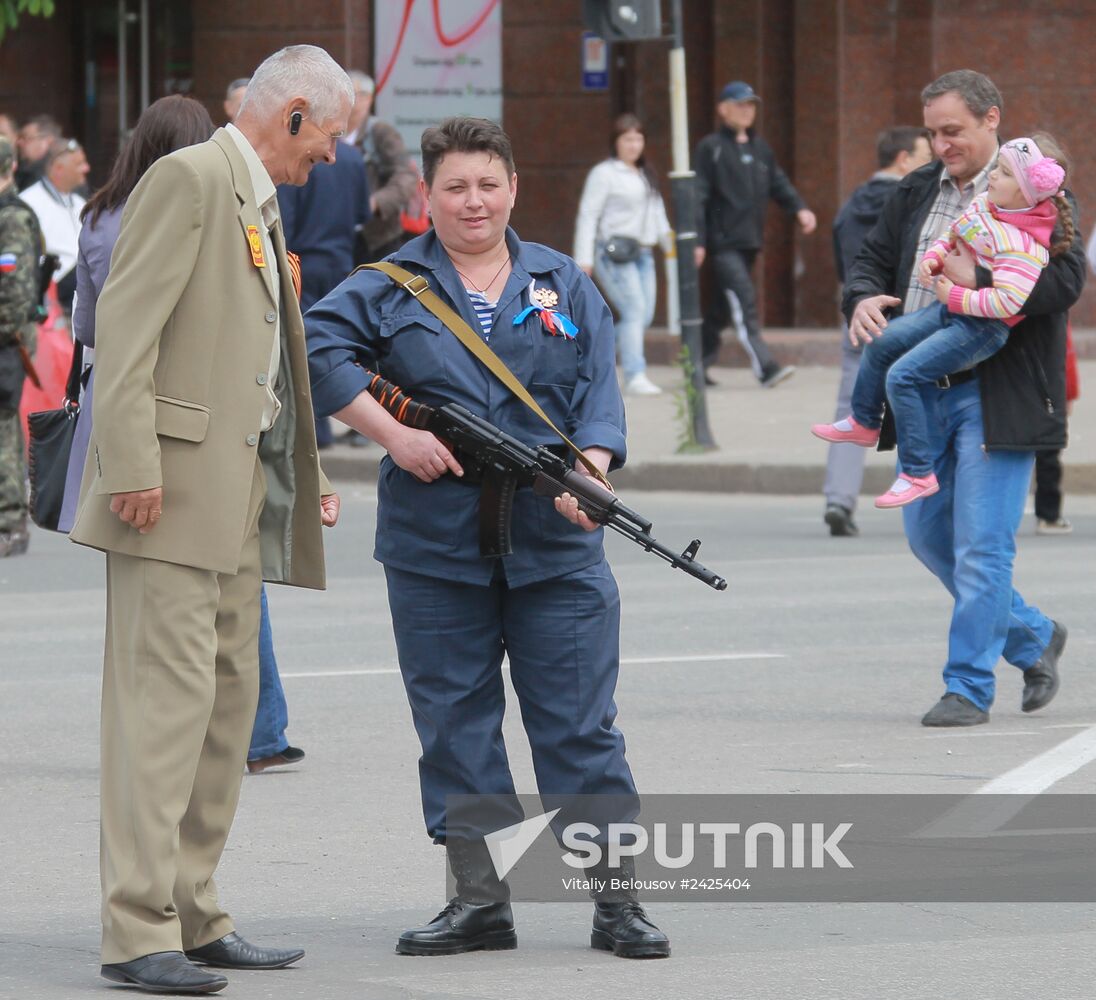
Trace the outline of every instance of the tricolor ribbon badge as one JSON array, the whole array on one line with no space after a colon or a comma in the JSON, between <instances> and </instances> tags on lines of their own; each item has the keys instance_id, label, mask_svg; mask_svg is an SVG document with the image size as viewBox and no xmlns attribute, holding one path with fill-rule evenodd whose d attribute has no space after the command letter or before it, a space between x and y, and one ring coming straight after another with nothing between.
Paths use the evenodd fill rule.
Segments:
<instances>
[{"instance_id":1,"label":"tricolor ribbon badge","mask_svg":"<svg viewBox=\"0 0 1096 1000\"><path fill-rule=\"evenodd\" d=\"M0 273L5 274L9 274L15 272L17 268L17 256L15 253L7 252L5 253L0 253Z\"/></svg>"},{"instance_id":2,"label":"tricolor ribbon badge","mask_svg":"<svg viewBox=\"0 0 1096 1000\"><path fill-rule=\"evenodd\" d=\"M531 313L537 313L546 331L554 336L562 336L567 339L574 339L579 331L570 318L555 308L559 301L558 293L547 287L536 288L534 280L529 287L529 295L531 304L521 311L513 320L514 326L521 325Z\"/></svg>"}]
</instances>

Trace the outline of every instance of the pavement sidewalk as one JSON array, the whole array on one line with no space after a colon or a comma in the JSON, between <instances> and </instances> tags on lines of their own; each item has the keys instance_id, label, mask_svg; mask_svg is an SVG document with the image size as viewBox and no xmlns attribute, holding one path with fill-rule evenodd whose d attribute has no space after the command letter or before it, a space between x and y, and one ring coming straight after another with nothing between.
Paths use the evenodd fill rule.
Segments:
<instances>
[{"instance_id":1,"label":"pavement sidewalk","mask_svg":"<svg viewBox=\"0 0 1096 1000\"><path fill-rule=\"evenodd\" d=\"M719 384L706 392L710 429L719 448L702 454L680 454L677 450L683 431L681 373L675 366L659 365L648 367L649 377L665 391L654 397L625 397L628 423L629 458L626 466L612 475L614 485L626 489L653 489L790 494L819 493L823 482L828 445L810 435L809 424L833 418L839 372L837 366L799 366L796 375L773 390L762 389L746 368L719 366L711 372ZM1096 387L1096 359L1079 361L1081 392L1070 421L1070 447L1063 453L1065 493L1096 493L1096 388L1086 396L1086 386ZM374 480L382 451L374 444L360 449L338 443L322 453L321 460L327 474L335 479ZM874 495L886 489L893 477L894 453L867 452L863 493Z\"/></svg>"}]
</instances>

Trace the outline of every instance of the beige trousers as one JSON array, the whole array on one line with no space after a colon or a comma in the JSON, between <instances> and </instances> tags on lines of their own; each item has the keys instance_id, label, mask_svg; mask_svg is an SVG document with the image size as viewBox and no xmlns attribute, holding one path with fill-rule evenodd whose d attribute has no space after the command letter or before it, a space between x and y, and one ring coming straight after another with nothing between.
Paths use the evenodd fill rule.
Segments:
<instances>
[{"instance_id":1,"label":"beige trousers","mask_svg":"<svg viewBox=\"0 0 1096 1000\"><path fill-rule=\"evenodd\" d=\"M116 553L107 553L107 622L101 722L101 804L102 962L119 963L155 952L186 950L217 940L234 929L230 916L219 906L214 877L236 810L258 698L258 638L261 574L257 520L266 488L258 460L238 574L230 575ZM163 528L169 517L170 497L165 497Z\"/></svg>"}]
</instances>

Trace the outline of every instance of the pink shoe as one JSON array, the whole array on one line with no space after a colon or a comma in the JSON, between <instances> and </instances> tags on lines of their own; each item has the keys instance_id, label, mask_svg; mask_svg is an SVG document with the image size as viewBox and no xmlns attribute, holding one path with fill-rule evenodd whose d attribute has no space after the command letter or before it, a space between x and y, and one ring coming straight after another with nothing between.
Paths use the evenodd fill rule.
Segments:
<instances>
[{"instance_id":1,"label":"pink shoe","mask_svg":"<svg viewBox=\"0 0 1096 1000\"><path fill-rule=\"evenodd\" d=\"M940 487L935 475L931 473L924 477L911 477L905 474L900 474L887 492L876 498L874 507L881 508L891 508L903 506L929 496L938 492Z\"/></svg>"},{"instance_id":2,"label":"pink shoe","mask_svg":"<svg viewBox=\"0 0 1096 1000\"><path fill-rule=\"evenodd\" d=\"M873 447L877 445L880 434L879 429L871 429L860 425L851 415L831 424L818 424L812 425L811 431L815 436L827 441L835 443L849 443L867 447Z\"/></svg>"}]
</instances>

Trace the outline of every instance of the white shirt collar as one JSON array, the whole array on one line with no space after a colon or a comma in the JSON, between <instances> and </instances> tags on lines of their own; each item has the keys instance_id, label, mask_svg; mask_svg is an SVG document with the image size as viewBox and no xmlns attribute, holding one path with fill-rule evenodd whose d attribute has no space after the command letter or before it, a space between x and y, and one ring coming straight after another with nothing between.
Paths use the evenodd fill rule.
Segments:
<instances>
[{"instance_id":1,"label":"white shirt collar","mask_svg":"<svg viewBox=\"0 0 1096 1000\"><path fill-rule=\"evenodd\" d=\"M264 221L269 227L274 219L267 218L268 208L273 200L274 218L277 218L277 193L270 175L244 133L230 122L225 127L228 134L232 138L243 157L249 173L258 206L264 217Z\"/></svg>"}]
</instances>

